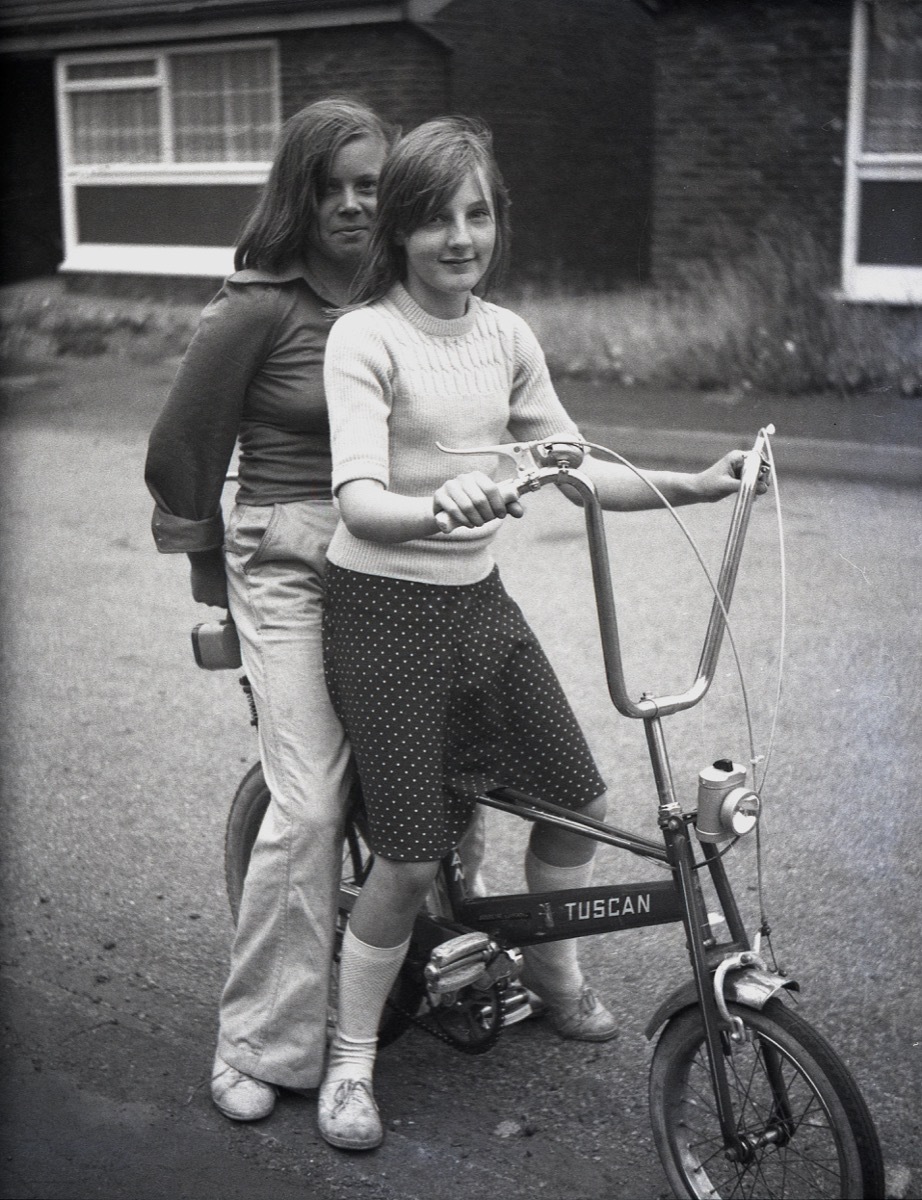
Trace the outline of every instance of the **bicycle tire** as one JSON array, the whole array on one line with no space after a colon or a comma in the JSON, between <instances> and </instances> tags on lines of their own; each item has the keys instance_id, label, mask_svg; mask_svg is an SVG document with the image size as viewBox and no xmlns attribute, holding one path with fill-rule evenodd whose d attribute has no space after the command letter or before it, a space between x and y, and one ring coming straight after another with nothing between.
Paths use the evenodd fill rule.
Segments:
<instances>
[{"instance_id":1,"label":"bicycle tire","mask_svg":"<svg viewBox=\"0 0 922 1200\"><path fill-rule=\"evenodd\" d=\"M765 1200L859 1200L885 1196L883 1161L873 1121L855 1082L837 1054L811 1026L774 997L759 1011L730 1003L729 1012L742 1020L748 1037L726 1060L738 1131L753 1136L770 1131L778 1140L754 1147L752 1160L744 1165L726 1159L709 1073L702 1018L697 1006L682 1011L669 1021L658 1041L650 1069L650 1112L655 1143L671 1187L678 1197ZM779 1112L770 1075L782 1080L788 1111Z\"/></svg>"},{"instance_id":2,"label":"bicycle tire","mask_svg":"<svg viewBox=\"0 0 922 1200\"><path fill-rule=\"evenodd\" d=\"M239 784L232 802L225 831L224 864L226 891L233 921L237 923L242 892L252 850L270 799L260 763L256 763L247 772Z\"/></svg>"},{"instance_id":3,"label":"bicycle tire","mask_svg":"<svg viewBox=\"0 0 922 1200\"><path fill-rule=\"evenodd\" d=\"M227 896L233 920L236 925L251 853L270 800L270 794L259 762L250 768L241 781L232 802L225 831L224 862ZM331 1022L336 1005L338 969L342 938L355 895L364 882L371 864L371 856L355 817L349 816L344 829L340 891L337 912L330 993ZM424 988L422 980L408 962L402 969L391 991L378 1032L379 1049L395 1040L413 1022L410 1013L416 1013L422 999Z\"/></svg>"}]
</instances>

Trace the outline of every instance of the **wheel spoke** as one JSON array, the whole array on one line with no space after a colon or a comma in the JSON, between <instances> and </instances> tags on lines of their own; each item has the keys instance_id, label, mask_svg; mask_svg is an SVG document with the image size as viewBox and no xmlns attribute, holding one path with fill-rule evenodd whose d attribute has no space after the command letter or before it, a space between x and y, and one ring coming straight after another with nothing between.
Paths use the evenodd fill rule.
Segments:
<instances>
[{"instance_id":1,"label":"wheel spoke","mask_svg":"<svg viewBox=\"0 0 922 1200\"><path fill-rule=\"evenodd\" d=\"M705 1200L803 1200L838 1200L840 1196L873 1194L882 1187L882 1166L872 1124L857 1089L839 1060L812 1029L778 1002L770 1001L762 1013L732 1005L747 1027L748 1038L723 1058L733 1106L734 1127L742 1143L742 1162L728 1159L710 1078L710 1069L700 1012L692 1008L674 1019L661 1038L651 1070L651 1113L657 1145L675 1192Z\"/></svg>"}]
</instances>

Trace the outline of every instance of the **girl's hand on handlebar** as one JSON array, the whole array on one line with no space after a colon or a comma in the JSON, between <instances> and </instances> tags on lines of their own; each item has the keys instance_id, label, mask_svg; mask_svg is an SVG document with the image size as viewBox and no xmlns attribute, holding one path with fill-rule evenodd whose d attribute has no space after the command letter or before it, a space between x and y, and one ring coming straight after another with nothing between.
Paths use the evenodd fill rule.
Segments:
<instances>
[{"instance_id":1,"label":"girl's hand on handlebar","mask_svg":"<svg viewBox=\"0 0 922 1200\"><path fill-rule=\"evenodd\" d=\"M473 471L454 477L441 486L433 495L433 511L441 531L446 533L457 527L478 528L493 520L507 516L521 517L524 513L514 482L509 480L498 483L481 471Z\"/></svg>"},{"instance_id":2,"label":"girl's hand on handlebar","mask_svg":"<svg viewBox=\"0 0 922 1200\"><path fill-rule=\"evenodd\" d=\"M717 501L739 492L741 476L746 455L743 450L737 449L729 452L711 466L698 474L696 480L701 501ZM756 495L764 494L768 487L768 475L761 472L756 489Z\"/></svg>"},{"instance_id":3,"label":"girl's hand on handlebar","mask_svg":"<svg viewBox=\"0 0 922 1200\"><path fill-rule=\"evenodd\" d=\"M196 602L226 609L228 605L227 586L223 554L220 548L189 553L191 585L193 598Z\"/></svg>"}]
</instances>

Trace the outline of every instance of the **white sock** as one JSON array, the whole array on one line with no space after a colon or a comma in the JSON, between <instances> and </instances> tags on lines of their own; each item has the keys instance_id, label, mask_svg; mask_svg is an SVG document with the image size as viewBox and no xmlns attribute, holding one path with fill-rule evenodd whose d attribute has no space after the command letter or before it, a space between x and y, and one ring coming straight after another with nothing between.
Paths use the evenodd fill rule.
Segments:
<instances>
[{"instance_id":1,"label":"white sock","mask_svg":"<svg viewBox=\"0 0 922 1200\"><path fill-rule=\"evenodd\" d=\"M377 1032L386 999L403 963L409 944L409 939L394 947L377 947L357 939L348 924L344 934L339 970L339 996L337 1026L330 1048L325 1083L345 1079L372 1079L377 1043Z\"/></svg>"},{"instance_id":2,"label":"white sock","mask_svg":"<svg viewBox=\"0 0 922 1200\"><path fill-rule=\"evenodd\" d=\"M575 999L579 996L584 985L584 979L578 960L577 939L568 939L523 948L525 967L522 978L523 984L552 1004ZM583 864L566 867L551 865L537 858L529 847L525 861L525 875L529 891L533 893L551 892L589 886L593 872L594 858Z\"/></svg>"}]
</instances>

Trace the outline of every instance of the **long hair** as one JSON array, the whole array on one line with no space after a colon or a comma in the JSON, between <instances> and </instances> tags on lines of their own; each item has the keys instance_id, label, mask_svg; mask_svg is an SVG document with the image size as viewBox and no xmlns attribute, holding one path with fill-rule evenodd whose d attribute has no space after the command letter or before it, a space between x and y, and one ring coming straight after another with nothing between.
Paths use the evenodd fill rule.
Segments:
<instances>
[{"instance_id":1,"label":"long hair","mask_svg":"<svg viewBox=\"0 0 922 1200\"><path fill-rule=\"evenodd\" d=\"M475 290L483 294L503 274L508 258L509 242L508 193L493 155L492 134L483 122L463 117L447 117L428 121L407 134L393 149L382 170L378 186L378 204L372 234L350 298L349 308L377 301L396 283L406 277L406 257L402 242L440 210L472 171L481 175L488 187L494 215L496 236L491 262Z\"/></svg>"},{"instance_id":2,"label":"long hair","mask_svg":"<svg viewBox=\"0 0 922 1200\"><path fill-rule=\"evenodd\" d=\"M399 134L399 130L383 121L363 103L344 97L332 97L312 103L291 116L282 127L272 168L259 200L244 227L235 251L234 264L237 271L246 267L277 271L302 256L336 155L346 143L362 136L378 137L389 147Z\"/></svg>"}]
</instances>

